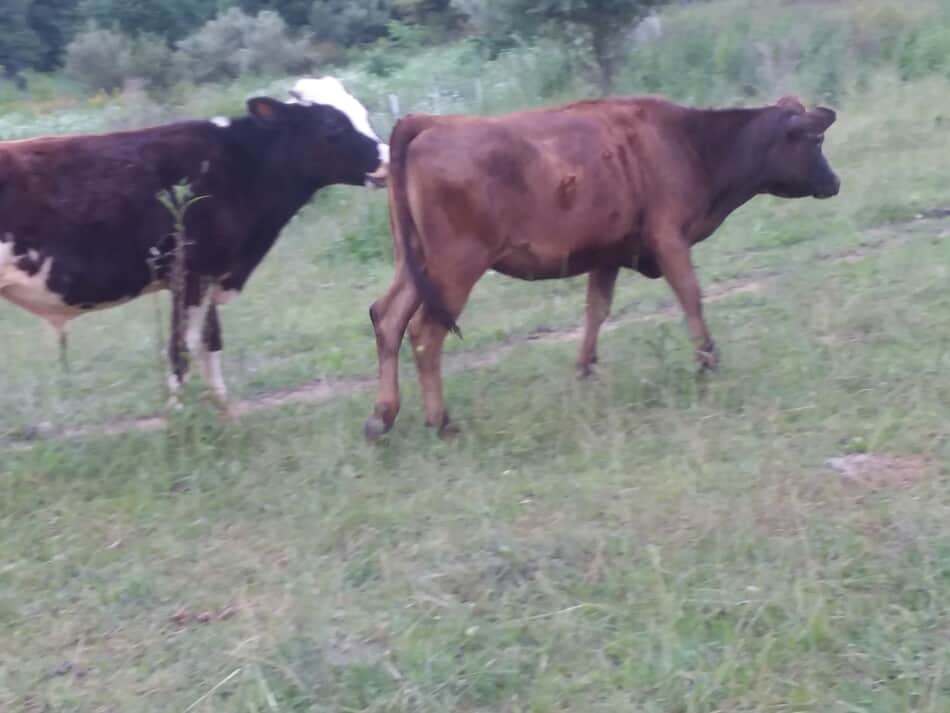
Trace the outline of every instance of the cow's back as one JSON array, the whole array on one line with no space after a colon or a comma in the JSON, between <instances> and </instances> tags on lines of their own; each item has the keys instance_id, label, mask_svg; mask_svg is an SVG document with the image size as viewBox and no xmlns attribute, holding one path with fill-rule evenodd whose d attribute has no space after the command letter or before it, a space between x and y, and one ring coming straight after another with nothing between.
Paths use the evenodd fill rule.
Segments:
<instances>
[{"instance_id":1,"label":"cow's back","mask_svg":"<svg viewBox=\"0 0 950 713\"><path fill-rule=\"evenodd\" d=\"M629 249L658 180L663 178L657 167L668 161L663 113L668 111L666 103L650 100L585 102L557 109L533 111L490 118L460 117L434 118L433 124L413 140L407 151L408 196L412 212L424 229L450 233L457 244L461 236L478 241L486 251L498 255L494 268L515 276L533 278L556 277L586 271L593 263ZM439 238L431 236L425 249L440 251Z\"/></svg>"},{"instance_id":2,"label":"cow's back","mask_svg":"<svg viewBox=\"0 0 950 713\"><path fill-rule=\"evenodd\" d=\"M19 265L28 272L46 271L46 286L68 306L83 309L125 301L140 294L159 279L155 251L168 252L172 217L157 197L158 192L186 179L197 193L211 193L216 187L210 184L210 163L218 152L203 122L188 122L138 131L27 140L0 144L0 232L21 256Z\"/></svg>"}]
</instances>

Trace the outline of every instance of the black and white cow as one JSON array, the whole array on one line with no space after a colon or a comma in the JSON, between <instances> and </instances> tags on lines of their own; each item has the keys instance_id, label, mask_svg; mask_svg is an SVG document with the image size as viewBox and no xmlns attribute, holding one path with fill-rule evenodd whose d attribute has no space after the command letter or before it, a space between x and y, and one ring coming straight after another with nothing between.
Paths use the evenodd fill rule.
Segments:
<instances>
[{"instance_id":1,"label":"black and white cow","mask_svg":"<svg viewBox=\"0 0 950 713\"><path fill-rule=\"evenodd\" d=\"M220 364L221 332L216 308L240 291L290 219L321 188L332 184L383 185L388 165L388 148L371 129L366 109L333 77L299 79L286 102L260 96L247 101L247 117L180 122L136 131L0 142L0 296L44 319L62 334L68 321L86 312L121 304L148 292L168 288L174 250L171 212L155 198L158 192L185 180L196 196L207 196L191 205L185 215L187 246L185 252L184 316L173 311L170 388L176 400L188 368L174 336L184 329L186 347L198 360L216 403L227 411L227 395Z\"/></svg>"}]
</instances>

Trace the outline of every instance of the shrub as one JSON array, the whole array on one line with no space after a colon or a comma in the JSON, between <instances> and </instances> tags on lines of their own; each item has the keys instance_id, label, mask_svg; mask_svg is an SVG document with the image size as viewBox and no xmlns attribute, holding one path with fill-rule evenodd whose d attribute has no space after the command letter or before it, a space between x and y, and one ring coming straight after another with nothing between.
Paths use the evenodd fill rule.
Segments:
<instances>
[{"instance_id":1,"label":"shrub","mask_svg":"<svg viewBox=\"0 0 950 713\"><path fill-rule=\"evenodd\" d=\"M364 0L360 3L349 0L316 0L311 7L310 16L311 29L317 39L336 43L345 47L357 44L369 43L387 35L387 24L391 16L390 8L385 0Z\"/></svg>"},{"instance_id":2,"label":"shrub","mask_svg":"<svg viewBox=\"0 0 950 713\"><path fill-rule=\"evenodd\" d=\"M313 48L309 36L292 37L280 15L272 11L263 11L254 17L237 8L231 9L202 26L198 31L178 43L176 65L187 76L199 82L233 78L246 74L254 74L271 76L296 72L307 69L313 60Z\"/></svg>"},{"instance_id":3,"label":"shrub","mask_svg":"<svg viewBox=\"0 0 950 713\"><path fill-rule=\"evenodd\" d=\"M120 87L128 75L128 70L131 65L132 43L127 36L117 31L101 28L92 22L67 45L64 67L65 74L92 91L112 91Z\"/></svg>"},{"instance_id":4,"label":"shrub","mask_svg":"<svg viewBox=\"0 0 950 713\"><path fill-rule=\"evenodd\" d=\"M173 52L165 40L161 37L149 34L142 34L132 41L128 70L128 76L145 80L147 90L162 90L170 86L174 79Z\"/></svg>"},{"instance_id":5,"label":"shrub","mask_svg":"<svg viewBox=\"0 0 950 713\"><path fill-rule=\"evenodd\" d=\"M172 51L161 37L144 34L134 39L116 30L101 28L94 24L90 24L74 38L67 47L64 68L66 75L93 92L100 91L111 92L121 87L128 78L143 79L149 89L165 89L172 79Z\"/></svg>"}]
</instances>

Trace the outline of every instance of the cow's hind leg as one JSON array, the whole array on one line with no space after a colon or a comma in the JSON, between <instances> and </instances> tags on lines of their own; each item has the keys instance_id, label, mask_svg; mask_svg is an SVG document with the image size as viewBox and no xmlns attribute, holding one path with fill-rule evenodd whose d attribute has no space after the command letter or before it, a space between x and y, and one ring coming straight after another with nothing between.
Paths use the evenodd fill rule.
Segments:
<instances>
[{"instance_id":1,"label":"cow's hind leg","mask_svg":"<svg viewBox=\"0 0 950 713\"><path fill-rule=\"evenodd\" d=\"M400 407L400 399L398 379L398 353L408 321L420 304L418 293L406 269L400 265L393 283L384 295L371 306L369 312L376 338L379 364L379 388L373 411L364 424L364 433L368 440L376 440L391 429Z\"/></svg>"},{"instance_id":2,"label":"cow's hind leg","mask_svg":"<svg viewBox=\"0 0 950 713\"><path fill-rule=\"evenodd\" d=\"M444 401L441 362L443 347L448 330L445 325L438 321L424 304L408 324L409 336L421 386L427 425L437 429L440 435L445 436L457 433L458 429L450 420ZM441 274L433 280L448 312L456 319L461 313L472 289L489 265L478 267L477 258L467 261L459 260L461 268L454 274L448 272Z\"/></svg>"},{"instance_id":3,"label":"cow's hind leg","mask_svg":"<svg viewBox=\"0 0 950 713\"><path fill-rule=\"evenodd\" d=\"M592 372L592 365L597 363L597 342L600 328L609 315L617 276L619 271L618 267L594 268L589 274L586 299L585 326L576 366L578 375L583 378L589 376Z\"/></svg>"}]
</instances>

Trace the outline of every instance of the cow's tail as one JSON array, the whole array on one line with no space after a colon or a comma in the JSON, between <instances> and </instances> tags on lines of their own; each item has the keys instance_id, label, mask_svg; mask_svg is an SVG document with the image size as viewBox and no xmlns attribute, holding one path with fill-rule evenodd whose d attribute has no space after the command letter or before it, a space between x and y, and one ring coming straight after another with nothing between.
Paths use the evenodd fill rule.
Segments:
<instances>
[{"instance_id":1,"label":"cow's tail","mask_svg":"<svg viewBox=\"0 0 950 713\"><path fill-rule=\"evenodd\" d=\"M404 256L412 281L429 313L444 327L458 336L462 335L453 315L445 305L437 289L429 277L420 261L416 246L419 242L417 228L410 208L407 183L407 156L410 143L431 124L425 117L416 117L411 115L399 120L393 130L390 142L390 156L389 177L394 225L402 245Z\"/></svg>"}]
</instances>

